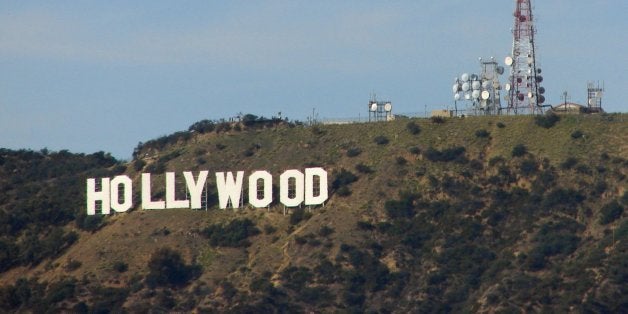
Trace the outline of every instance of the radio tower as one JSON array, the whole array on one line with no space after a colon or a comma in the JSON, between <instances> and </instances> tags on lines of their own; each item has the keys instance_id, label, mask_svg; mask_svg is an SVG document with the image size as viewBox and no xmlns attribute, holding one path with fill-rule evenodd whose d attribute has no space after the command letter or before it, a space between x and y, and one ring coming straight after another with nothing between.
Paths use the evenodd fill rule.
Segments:
<instances>
[{"instance_id":1,"label":"radio tower","mask_svg":"<svg viewBox=\"0 0 628 314\"><path fill-rule=\"evenodd\" d=\"M515 114L524 113L534 114L543 112L543 104L545 101L544 93L545 89L539 85L543 80L541 73L541 69L537 67L535 41L535 37L536 31L533 18L531 0L515 0L516 6L514 13L513 44L511 56L506 57L505 64L510 67L510 72L509 83L506 84L505 88L508 93L508 111Z\"/></svg>"}]
</instances>

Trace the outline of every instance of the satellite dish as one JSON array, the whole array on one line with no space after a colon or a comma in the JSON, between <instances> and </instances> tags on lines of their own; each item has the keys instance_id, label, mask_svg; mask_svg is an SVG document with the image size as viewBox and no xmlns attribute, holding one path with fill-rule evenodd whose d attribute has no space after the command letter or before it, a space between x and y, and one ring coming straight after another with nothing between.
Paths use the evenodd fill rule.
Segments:
<instances>
[{"instance_id":1,"label":"satellite dish","mask_svg":"<svg viewBox=\"0 0 628 314\"><path fill-rule=\"evenodd\" d=\"M490 81L486 80L488 81L483 81L482 84L482 88L484 89L488 89L491 85L490 86Z\"/></svg>"},{"instance_id":2,"label":"satellite dish","mask_svg":"<svg viewBox=\"0 0 628 314\"><path fill-rule=\"evenodd\" d=\"M511 85L510 83L506 83L505 85L505 89L506 91L510 91L511 89Z\"/></svg>"},{"instance_id":3,"label":"satellite dish","mask_svg":"<svg viewBox=\"0 0 628 314\"><path fill-rule=\"evenodd\" d=\"M480 96L480 91L478 90L473 90L472 94L472 98L474 99L478 99Z\"/></svg>"},{"instance_id":4,"label":"satellite dish","mask_svg":"<svg viewBox=\"0 0 628 314\"><path fill-rule=\"evenodd\" d=\"M541 104L545 102L545 96L541 95L539 95L538 100L539 103Z\"/></svg>"},{"instance_id":5,"label":"satellite dish","mask_svg":"<svg viewBox=\"0 0 628 314\"><path fill-rule=\"evenodd\" d=\"M460 86L461 85L457 83L453 85L452 89L454 93L455 93L459 92L461 88Z\"/></svg>"},{"instance_id":6,"label":"satellite dish","mask_svg":"<svg viewBox=\"0 0 628 314\"><path fill-rule=\"evenodd\" d=\"M538 90L540 94L544 94L545 92L545 88L543 87L539 87Z\"/></svg>"},{"instance_id":7,"label":"satellite dish","mask_svg":"<svg viewBox=\"0 0 628 314\"><path fill-rule=\"evenodd\" d=\"M466 100L470 100L471 98L471 94L467 93L465 93L464 97Z\"/></svg>"},{"instance_id":8,"label":"satellite dish","mask_svg":"<svg viewBox=\"0 0 628 314\"><path fill-rule=\"evenodd\" d=\"M528 92L528 98L531 98L529 99L533 98L533 93L532 92Z\"/></svg>"},{"instance_id":9,"label":"satellite dish","mask_svg":"<svg viewBox=\"0 0 628 314\"><path fill-rule=\"evenodd\" d=\"M456 101L460 100L461 96L460 97L460 93L456 93L454 96L454 98Z\"/></svg>"},{"instance_id":10,"label":"satellite dish","mask_svg":"<svg viewBox=\"0 0 628 314\"><path fill-rule=\"evenodd\" d=\"M499 75L502 75L504 72L504 67L500 66L497 66L496 71Z\"/></svg>"},{"instance_id":11,"label":"satellite dish","mask_svg":"<svg viewBox=\"0 0 628 314\"><path fill-rule=\"evenodd\" d=\"M482 99L484 100L488 100L490 97L490 93L487 91L482 91L481 96Z\"/></svg>"},{"instance_id":12,"label":"satellite dish","mask_svg":"<svg viewBox=\"0 0 628 314\"><path fill-rule=\"evenodd\" d=\"M384 107L384 108L386 112L390 112L392 110L392 106L391 103L386 103Z\"/></svg>"},{"instance_id":13,"label":"satellite dish","mask_svg":"<svg viewBox=\"0 0 628 314\"><path fill-rule=\"evenodd\" d=\"M478 75L474 74L471 74L470 77L470 79L474 81L477 80L478 80Z\"/></svg>"},{"instance_id":14,"label":"satellite dish","mask_svg":"<svg viewBox=\"0 0 628 314\"><path fill-rule=\"evenodd\" d=\"M512 57L511 56L507 56L505 59L505 63L507 66L511 66L512 65L514 61Z\"/></svg>"},{"instance_id":15,"label":"satellite dish","mask_svg":"<svg viewBox=\"0 0 628 314\"><path fill-rule=\"evenodd\" d=\"M537 70L538 75L539 74L543 73L542 72L542 71L539 67Z\"/></svg>"},{"instance_id":16,"label":"satellite dish","mask_svg":"<svg viewBox=\"0 0 628 314\"><path fill-rule=\"evenodd\" d=\"M469 91L470 87L470 86L469 82L464 82L462 85L462 90L466 92Z\"/></svg>"},{"instance_id":17,"label":"satellite dish","mask_svg":"<svg viewBox=\"0 0 628 314\"><path fill-rule=\"evenodd\" d=\"M592 98L593 99L589 99L588 104L591 106L595 106L596 104L596 100Z\"/></svg>"},{"instance_id":18,"label":"satellite dish","mask_svg":"<svg viewBox=\"0 0 628 314\"><path fill-rule=\"evenodd\" d=\"M475 80L473 81L472 82L472 89L477 90L479 90L481 86L481 85L480 81Z\"/></svg>"},{"instance_id":19,"label":"satellite dish","mask_svg":"<svg viewBox=\"0 0 628 314\"><path fill-rule=\"evenodd\" d=\"M527 60L528 64L531 65L533 64L534 60L532 57L528 57Z\"/></svg>"},{"instance_id":20,"label":"satellite dish","mask_svg":"<svg viewBox=\"0 0 628 314\"><path fill-rule=\"evenodd\" d=\"M501 89L501 87L498 81L493 81L493 88L497 90Z\"/></svg>"},{"instance_id":21,"label":"satellite dish","mask_svg":"<svg viewBox=\"0 0 628 314\"><path fill-rule=\"evenodd\" d=\"M525 97L524 94L520 93L518 95L517 93L517 98L519 101L523 101Z\"/></svg>"},{"instance_id":22,"label":"satellite dish","mask_svg":"<svg viewBox=\"0 0 628 314\"><path fill-rule=\"evenodd\" d=\"M536 80L539 84L540 83L543 81L543 77L541 75L537 75L539 76L536 76Z\"/></svg>"},{"instance_id":23,"label":"satellite dish","mask_svg":"<svg viewBox=\"0 0 628 314\"><path fill-rule=\"evenodd\" d=\"M469 74L465 73L464 72L461 76L461 80L464 82L468 81L469 79Z\"/></svg>"},{"instance_id":24,"label":"satellite dish","mask_svg":"<svg viewBox=\"0 0 628 314\"><path fill-rule=\"evenodd\" d=\"M377 107L378 107L377 103L372 103L370 107L370 111L374 112L377 111Z\"/></svg>"}]
</instances>

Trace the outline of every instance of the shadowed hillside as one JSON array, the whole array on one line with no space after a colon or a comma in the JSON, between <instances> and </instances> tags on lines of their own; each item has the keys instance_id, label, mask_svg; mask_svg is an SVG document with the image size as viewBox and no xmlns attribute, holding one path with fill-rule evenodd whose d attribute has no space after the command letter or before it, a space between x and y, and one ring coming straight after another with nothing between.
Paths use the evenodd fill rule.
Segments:
<instances>
[{"instance_id":1,"label":"shadowed hillside","mask_svg":"<svg viewBox=\"0 0 628 314\"><path fill-rule=\"evenodd\" d=\"M115 311L280 312L488 312L573 311L620 312L628 310L627 288L628 226L625 210L628 205L628 117L624 115L566 116L554 120L547 116L470 117L463 119L402 119L386 123L306 126L248 116L239 124L200 121L185 131L139 144L131 161L124 165L102 154L82 156L63 152L56 153L0 151L0 247L0 308L8 310L99 312ZM127 174L139 188L140 172L152 172L155 182L163 182L165 171L194 171L209 170L209 210L140 210L108 216L85 216L85 178ZM275 186L283 170L322 166L329 174L330 198L324 206L289 209L284 216L284 207L276 202L267 209L218 210L213 172L266 170L273 174ZM153 185L155 198L165 196L164 185ZM138 188L134 192L135 205L141 203Z\"/></svg>"}]
</instances>

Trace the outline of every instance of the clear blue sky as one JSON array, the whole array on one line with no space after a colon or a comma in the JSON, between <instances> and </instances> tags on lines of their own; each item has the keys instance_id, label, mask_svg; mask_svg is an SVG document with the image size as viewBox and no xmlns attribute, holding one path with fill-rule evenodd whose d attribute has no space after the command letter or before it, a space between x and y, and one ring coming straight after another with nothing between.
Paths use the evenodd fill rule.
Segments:
<instances>
[{"instance_id":1,"label":"clear blue sky","mask_svg":"<svg viewBox=\"0 0 628 314\"><path fill-rule=\"evenodd\" d=\"M129 158L136 143L181 130L198 120L226 118L241 112L269 117L279 112L292 119L305 120L315 107L320 117L354 117L365 115L370 94L375 91L380 99L392 100L395 113L421 112L453 105L451 89L453 78L463 72L479 72L478 57L494 57L501 62L511 49L514 0L486 0L473 2L460 0L426 1L413 0L375 1L361 0L209 1L14 1L0 0L0 147L61 150L89 153L104 150L120 158ZM605 81L606 91L603 105L608 112L627 112L628 106L623 97L628 91L628 0L535 0L534 4L537 30L538 60L543 70L549 104L560 103L562 91L569 91L573 102L586 103L586 83L591 80Z\"/></svg>"}]
</instances>

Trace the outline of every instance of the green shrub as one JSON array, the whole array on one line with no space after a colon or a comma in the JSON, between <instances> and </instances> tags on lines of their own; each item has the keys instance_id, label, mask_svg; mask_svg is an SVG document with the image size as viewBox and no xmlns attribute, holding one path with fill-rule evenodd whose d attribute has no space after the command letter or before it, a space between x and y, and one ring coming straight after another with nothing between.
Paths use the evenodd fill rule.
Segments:
<instances>
[{"instance_id":1,"label":"green shrub","mask_svg":"<svg viewBox=\"0 0 628 314\"><path fill-rule=\"evenodd\" d=\"M571 137L574 139L579 139L583 137L584 135L583 131L577 130L571 133Z\"/></svg>"},{"instance_id":2,"label":"green shrub","mask_svg":"<svg viewBox=\"0 0 628 314\"><path fill-rule=\"evenodd\" d=\"M307 220L312 217L311 213L307 212L301 208L294 208L290 217L289 221L291 225L295 225L301 222Z\"/></svg>"},{"instance_id":3,"label":"green shrub","mask_svg":"<svg viewBox=\"0 0 628 314\"><path fill-rule=\"evenodd\" d=\"M122 273L127 271L128 269L128 264L124 262L120 261L117 261L116 263L115 261L112 267L116 272Z\"/></svg>"},{"instance_id":4,"label":"green shrub","mask_svg":"<svg viewBox=\"0 0 628 314\"><path fill-rule=\"evenodd\" d=\"M200 266L194 265L186 265L179 252L169 248L160 248L153 253L148 263L148 267L149 273L146 278L147 283L152 286L185 286L190 280L199 276L201 272Z\"/></svg>"},{"instance_id":5,"label":"green shrub","mask_svg":"<svg viewBox=\"0 0 628 314\"><path fill-rule=\"evenodd\" d=\"M334 229L328 226L324 226L320 228L318 234L323 237L326 237L330 235L334 232Z\"/></svg>"},{"instance_id":6,"label":"green shrub","mask_svg":"<svg viewBox=\"0 0 628 314\"><path fill-rule=\"evenodd\" d=\"M441 151L431 147L426 150L423 154L428 160L435 162L465 161L464 154L466 151L465 147L460 146L458 147L453 147L445 149Z\"/></svg>"},{"instance_id":7,"label":"green shrub","mask_svg":"<svg viewBox=\"0 0 628 314\"><path fill-rule=\"evenodd\" d=\"M421 149L417 146L412 146L408 148L408 152L414 155L417 155L421 153Z\"/></svg>"},{"instance_id":8,"label":"green shrub","mask_svg":"<svg viewBox=\"0 0 628 314\"><path fill-rule=\"evenodd\" d=\"M355 157L361 154L362 152L362 150L360 148L356 147L351 147L353 148L349 148L346 153L347 157Z\"/></svg>"},{"instance_id":9,"label":"green shrub","mask_svg":"<svg viewBox=\"0 0 628 314\"><path fill-rule=\"evenodd\" d=\"M397 156L399 157L396 157L395 161L397 165L402 166L406 165L407 164L407 160L403 157L401 156Z\"/></svg>"},{"instance_id":10,"label":"green shrub","mask_svg":"<svg viewBox=\"0 0 628 314\"><path fill-rule=\"evenodd\" d=\"M250 219L246 218L247 219L238 219L230 221L227 225L215 224L211 225L202 230L201 232L205 237L209 239L210 244L214 246L233 247L248 247L250 244L248 237L256 235L260 233L259 229L257 229L255 225Z\"/></svg>"},{"instance_id":11,"label":"green shrub","mask_svg":"<svg viewBox=\"0 0 628 314\"><path fill-rule=\"evenodd\" d=\"M578 164L578 159L574 157L568 157L560 166L562 170L567 170L571 169Z\"/></svg>"},{"instance_id":12,"label":"green shrub","mask_svg":"<svg viewBox=\"0 0 628 314\"><path fill-rule=\"evenodd\" d=\"M146 164L146 162L145 161L141 159L137 159L136 161L135 159L133 166L136 172L137 171L141 171L143 169Z\"/></svg>"},{"instance_id":13,"label":"green shrub","mask_svg":"<svg viewBox=\"0 0 628 314\"><path fill-rule=\"evenodd\" d=\"M499 128L505 128L506 126L503 122L499 122L495 125Z\"/></svg>"},{"instance_id":14,"label":"green shrub","mask_svg":"<svg viewBox=\"0 0 628 314\"><path fill-rule=\"evenodd\" d=\"M337 173L336 174L334 179L332 182L332 188L335 190L339 189L339 188L350 184L358 180L358 177L356 176L352 173L343 168Z\"/></svg>"},{"instance_id":15,"label":"green shrub","mask_svg":"<svg viewBox=\"0 0 628 314\"><path fill-rule=\"evenodd\" d=\"M385 136L381 135L374 137L374 142L379 145L385 145L389 143L389 139Z\"/></svg>"},{"instance_id":16,"label":"green shrub","mask_svg":"<svg viewBox=\"0 0 628 314\"><path fill-rule=\"evenodd\" d=\"M190 131L194 131L202 134L205 133L209 133L213 132L216 126L214 122L209 120L201 120L191 125L188 129Z\"/></svg>"},{"instance_id":17,"label":"green shrub","mask_svg":"<svg viewBox=\"0 0 628 314\"><path fill-rule=\"evenodd\" d=\"M535 124L544 128L548 129L552 127L559 121L560 121L560 116L557 115L553 113L549 113L545 115L538 115L534 116Z\"/></svg>"},{"instance_id":18,"label":"green shrub","mask_svg":"<svg viewBox=\"0 0 628 314\"><path fill-rule=\"evenodd\" d=\"M364 163L360 163L355 166L356 171L357 171L361 173L366 174L372 173L374 172L372 168L367 165L363 164Z\"/></svg>"},{"instance_id":19,"label":"green shrub","mask_svg":"<svg viewBox=\"0 0 628 314\"><path fill-rule=\"evenodd\" d=\"M341 187L337 189L336 194L341 197L346 197L351 195L352 193L348 186L341 186Z\"/></svg>"},{"instance_id":20,"label":"green shrub","mask_svg":"<svg viewBox=\"0 0 628 314\"><path fill-rule=\"evenodd\" d=\"M523 144L518 144L513 148L512 153L511 153L513 157L521 157L527 154L527 147Z\"/></svg>"},{"instance_id":21,"label":"green shrub","mask_svg":"<svg viewBox=\"0 0 628 314\"><path fill-rule=\"evenodd\" d=\"M624 210L623 206L616 201L613 201L603 206L600 212L600 218L599 220L600 224L605 225L615 221L622 216Z\"/></svg>"},{"instance_id":22,"label":"green shrub","mask_svg":"<svg viewBox=\"0 0 628 314\"><path fill-rule=\"evenodd\" d=\"M420 126L413 121L410 121L406 126L407 129L411 134L416 135L420 133L421 131L421 130Z\"/></svg>"},{"instance_id":23,"label":"green shrub","mask_svg":"<svg viewBox=\"0 0 628 314\"><path fill-rule=\"evenodd\" d=\"M528 159L521 162L520 169L521 173L526 176L529 176L536 173L538 170L539 165L536 161L531 159Z\"/></svg>"},{"instance_id":24,"label":"green shrub","mask_svg":"<svg viewBox=\"0 0 628 314\"><path fill-rule=\"evenodd\" d=\"M438 124L442 124L446 122L446 119L442 117L438 116L432 116L430 119L432 123Z\"/></svg>"},{"instance_id":25,"label":"green shrub","mask_svg":"<svg viewBox=\"0 0 628 314\"><path fill-rule=\"evenodd\" d=\"M487 130L483 129L478 129L480 130L476 130L475 135L476 137L481 138L487 138L491 135L490 134Z\"/></svg>"},{"instance_id":26,"label":"green shrub","mask_svg":"<svg viewBox=\"0 0 628 314\"><path fill-rule=\"evenodd\" d=\"M265 234L272 234L276 232L277 230L277 228L269 224L266 224L263 228Z\"/></svg>"}]
</instances>

